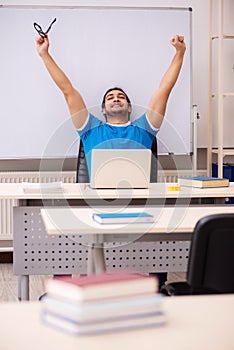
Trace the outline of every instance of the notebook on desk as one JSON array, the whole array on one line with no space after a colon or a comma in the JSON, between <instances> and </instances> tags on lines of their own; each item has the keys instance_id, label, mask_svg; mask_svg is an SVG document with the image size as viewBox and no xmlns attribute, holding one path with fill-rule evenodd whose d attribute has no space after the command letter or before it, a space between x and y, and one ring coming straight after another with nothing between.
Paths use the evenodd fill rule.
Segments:
<instances>
[{"instance_id":1,"label":"notebook on desk","mask_svg":"<svg viewBox=\"0 0 234 350\"><path fill-rule=\"evenodd\" d=\"M91 162L91 175L90 186L93 188L107 189L124 188L148 188L150 181L151 157L151 150L147 149L95 149L92 151Z\"/></svg>"}]
</instances>

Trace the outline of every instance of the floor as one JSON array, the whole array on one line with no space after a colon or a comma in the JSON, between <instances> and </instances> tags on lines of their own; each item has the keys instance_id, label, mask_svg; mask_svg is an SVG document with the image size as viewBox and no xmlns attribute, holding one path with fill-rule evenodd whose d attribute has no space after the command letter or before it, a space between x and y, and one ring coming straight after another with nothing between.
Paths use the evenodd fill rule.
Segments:
<instances>
[{"instance_id":1,"label":"floor","mask_svg":"<svg viewBox=\"0 0 234 350\"><path fill-rule=\"evenodd\" d=\"M14 275L13 270L13 263L1 263L0 266L0 302L14 301L18 301L17 295L18 287L18 278ZM39 299L37 298L43 293L44 289L44 280L50 276L33 275L35 276L30 276L30 300L34 301ZM169 273L168 278L169 282L173 281L184 280L186 275L182 273Z\"/></svg>"},{"instance_id":2,"label":"floor","mask_svg":"<svg viewBox=\"0 0 234 350\"><path fill-rule=\"evenodd\" d=\"M0 302L7 301L18 301L17 295L18 291L18 278L13 272L13 264L9 263L3 264L5 263L1 264L0 265ZM43 283L44 285L45 276L36 275L30 277L30 300L37 300L39 296L43 293L44 288Z\"/></svg>"}]
</instances>

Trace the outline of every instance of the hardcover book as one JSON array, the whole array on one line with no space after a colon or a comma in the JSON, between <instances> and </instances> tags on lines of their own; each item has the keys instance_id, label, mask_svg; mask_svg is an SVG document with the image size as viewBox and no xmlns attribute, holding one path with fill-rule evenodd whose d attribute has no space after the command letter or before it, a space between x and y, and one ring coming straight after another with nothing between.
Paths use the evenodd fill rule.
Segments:
<instances>
[{"instance_id":1,"label":"hardcover book","mask_svg":"<svg viewBox=\"0 0 234 350\"><path fill-rule=\"evenodd\" d=\"M60 317L49 312L42 312L42 319L46 324L68 333L75 335L83 335L100 334L110 332L125 331L135 329L140 329L150 327L163 326L166 322L166 315L162 312L152 312L138 316L117 318L107 322L89 322L81 323L72 321L66 318Z\"/></svg>"},{"instance_id":2,"label":"hardcover book","mask_svg":"<svg viewBox=\"0 0 234 350\"><path fill-rule=\"evenodd\" d=\"M58 316L67 318L72 321L76 322L105 321L110 321L119 317L139 316L154 311L162 311L162 303L163 297L159 294L154 294L139 296L132 296L124 298L119 298L111 300L101 300L93 302L86 302L82 303L70 302L49 296L45 296L42 301L43 311L52 313Z\"/></svg>"},{"instance_id":3,"label":"hardcover book","mask_svg":"<svg viewBox=\"0 0 234 350\"><path fill-rule=\"evenodd\" d=\"M54 193L61 192L63 191L62 182L60 181L56 182L40 183L25 182L22 182L21 185L22 188L25 193L39 193L43 192L48 193Z\"/></svg>"},{"instance_id":4,"label":"hardcover book","mask_svg":"<svg viewBox=\"0 0 234 350\"><path fill-rule=\"evenodd\" d=\"M149 223L154 221L154 216L148 213L144 212L133 212L129 213L123 212L125 213L97 213L93 214L93 220L101 224L115 224L134 223Z\"/></svg>"},{"instance_id":5,"label":"hardcover book","mask_svg":"<svg viewBox=\"0 0 234 350\"><path fill-rule=\"evenodd\" d=\"M112 273L105 273L80 277L75 276L73 277L66 276L64 277L50 278L45 281L45 285L47 293L52 296L73 302L81 302L93 300L108 299L106 298L112 299L118 297L124 297L132 295L150 294L158 292L158 279L155 277L135 273L119 272L114 272Z\"/></svg>"},{"instance_id":6,"label":"hardcover book","mask_svg":"<svg viewBox=\"0 0 234 350\"><path fill-rule=\"evenodd\" d=\"M207 188L224 187L228 187L229 185L229 180L224 178L211 177L203 176L196 176L192 177L182 177L178 178L178 181L179 185L184 186L194 187L201 188Z\"/></svg>"}]
</instances>

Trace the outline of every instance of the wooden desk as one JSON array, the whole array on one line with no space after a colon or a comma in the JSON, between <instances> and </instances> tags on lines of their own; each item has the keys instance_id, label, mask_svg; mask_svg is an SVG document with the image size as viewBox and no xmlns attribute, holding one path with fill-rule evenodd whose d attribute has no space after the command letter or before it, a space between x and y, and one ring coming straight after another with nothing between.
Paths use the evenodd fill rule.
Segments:
<instances>
[{"instance_id":1,"label":"wooden desk","mask_svg":"<svg viewBox=\"0 0 234 350\"><path fill-rule=\"evenodd\" d=\"M218 199L222 202L225 198L234 197L234 183L231 182L229 187L204 189L185 187L181 187L180 191L167 191L168 186L176 185L173 183L151 183L149 189L134 189L130 190L126 189L110 190L95 190L90 188L89 184L71 184L63 183L64 192L60 193L24 193L20 184L18 183L0 183L0 198L17 199L26 202L32 200L49 199L60 200L64 199L71 200L75 200L79 199L84 201L91 200L97 200L108 199L112 200L123 199L156 199L160 200L165 199L207 199L207 198Z\"/></svg>"},{"instance_id":2,"label":"wooden desk","mask_svg":"<svg viewBox=\"0 0 234 350\"><path fill-rule=\"evenodd\" d=\"M63 184L64 189L62 193L24 193L20 184L0 184L0 198L10 198L18 201L18 205L14 210L13 218L14 222L14 273L19 276L19 298L29 299L29 274L66 274L87 273L88 252L85 239L81 236L79 243L77 238L66 238L63 234L54 238L48 236L40 216L40 209L46 207L89 206L87 207L115 205L126 207L133 206L162 206L172 203L177 206L189 206L193 200L197 204L207 203L207 198L224 203L225 198L234 196L234 183L226 188L200 189L183 187L180 191L168 191L167 187L174 184L162 183L151 184L149 189L127 190L92 190L88 184ZM190 242L188 236L184 237L180 236L181 241L174 240L173 235L160 237L158 234L157 239L153 244L150 240L142 242L135 241L122 249L121 256L118 249L113 253L115 249L109 249L108 256L108 262L110 269L116 268L121 269L131 269L143 272L163 272L168 271L175 272L186 271L188 254Z\"/></svg>"},{"instance_id":3,"label":"wooden desk","mask_svg":"<svg viewBox=\"0 0 234 350\"><path fill-rule=\"evenodd\" d=\"M180 235L192 233L198 220L205 216L220 213L234 213L234 206L219 206L213 205L211 206L195 206L181 207L183 206L172 207L168 206L164 207L145 207L140 208L142 212L146 211L155 217L155 221L151 223L112 224L107 224L103 225L95 222L92 217L95 212L103 213L108 212L120 212L119 207L91 208L47 208L41 209L41 214L48 234L60 234L68 235L73 234L92 235L91 239L89 243L92 248L92 255L90 255L92 270L89 271L93 273L105 271L105 262L104 251L102 243L106 241L108 236L114 236L113 241L118 242L118 235L121 234L121 241L123 233L128 236L128 241L132 239L133 241L137 240L146 235L153 240L155 235L163 234L166 240L168 235L173 235L174 240L181 240ZM123 212L134 212L136 208L126 208Z\"/></svg>"},{"instance_id":4,"label":"wooden desk","mask_svg":"<svg viewBox=\"0 0 234 350\"><path fill-rule=\"evenodd\" d=\"M94 213L120 212L119 207L76 208L50 208L50 207L41 209L41 214L48 234L62 234L66 235L71 234L105 235L132 234L132 235L139 234L161 234L184 233L192 233L198 220L205 216L220 213L234 213L234 206L221 206L213 205L211 206L191 206L185 207L181 206L177 207L172 206L160 207L134 207L121 210L123 212L130 212L139 211L146 212L153 215L155 219L153 223L110 224L100 224L94 221L92 217Z\"/></svg>"},{"instance_id":5,"label":"wooden desk","mask_svg":"<svg viewBox=\"0 0 234 350\"><path fill-rule=\"evenodd\" d=\"M40 313L42 305L38 302L6 303L0 304L0 310L1 348L5 350L16 350L14 349L35 350L47 349L54 350L75 350L79 349L86 350L110 350L131 349L138 350L155 348L166 350L196 350L200 349L215 350L233 350L234 338L233 326L234 322L234 294L226 295L172 297L165 298L164 303L164 309L166 313L168 321L166 326L157 328L109 334L104 335L79 337L68 335L45 325L41 322Z\"/></svg>"}]
</instances>

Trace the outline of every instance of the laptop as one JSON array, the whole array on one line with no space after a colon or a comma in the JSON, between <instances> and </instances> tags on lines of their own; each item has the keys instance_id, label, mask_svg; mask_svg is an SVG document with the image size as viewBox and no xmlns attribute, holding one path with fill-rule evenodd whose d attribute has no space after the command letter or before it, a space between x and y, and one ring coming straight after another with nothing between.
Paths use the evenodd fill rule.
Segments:
<instances>
[{"instance_id":1,"label":"laptop","mask_svg":"<svg viewBox=\"0 0 234 350\"><path fill-rule=\"evenodd\" d=\"M142 188L148 188L150 182L151 160L151 150L147 149L93 149L91 157L91 176L90 187L97 189L114 189L129 188L133 189Z\"/></svg>"}]
</instances>

